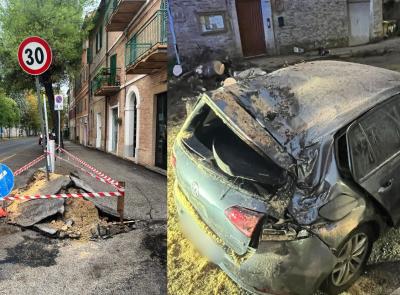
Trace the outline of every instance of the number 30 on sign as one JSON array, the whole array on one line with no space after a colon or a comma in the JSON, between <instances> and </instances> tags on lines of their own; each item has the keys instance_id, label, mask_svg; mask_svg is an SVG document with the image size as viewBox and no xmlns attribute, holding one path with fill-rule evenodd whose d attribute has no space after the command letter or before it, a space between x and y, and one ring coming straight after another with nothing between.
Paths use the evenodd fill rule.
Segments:
<instances>
[{"instance_id":1,"label":"number 30 on sign","mask_svg":"<svg viewBox=\"0 0 400 295\"><path fill-rule=\"evenodd\" d=\"M25 39L20 45L18 51L18 60L21 67L24 71L31 75L40 75L48 70L51 64L52 60L52 52L50 47L46 41L39 37L33 36Z\"/></svg>"}]
</instances>

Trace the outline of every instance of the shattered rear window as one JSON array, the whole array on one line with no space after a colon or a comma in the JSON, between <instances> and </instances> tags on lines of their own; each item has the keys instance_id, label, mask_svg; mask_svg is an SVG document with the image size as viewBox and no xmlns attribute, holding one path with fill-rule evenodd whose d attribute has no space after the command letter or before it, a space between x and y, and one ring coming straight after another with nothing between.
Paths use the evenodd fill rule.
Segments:
<instances>
[{"instance_id":1,"label":"shattered rear window","mask_svg":"<svg viewBox=\"0 0 400 295\"><path fill-rule=\"evenodd\" d=\"M227 176L239 178L269 186L280 186L285 183L287 175L286 171L278 166L269 158L261 155L254 150L237 136L214 112L207 104L197 108L187 128L184 132L183 141L188 150L212 163L214 168L216 168Z\"/></svg>"}]
</instances>

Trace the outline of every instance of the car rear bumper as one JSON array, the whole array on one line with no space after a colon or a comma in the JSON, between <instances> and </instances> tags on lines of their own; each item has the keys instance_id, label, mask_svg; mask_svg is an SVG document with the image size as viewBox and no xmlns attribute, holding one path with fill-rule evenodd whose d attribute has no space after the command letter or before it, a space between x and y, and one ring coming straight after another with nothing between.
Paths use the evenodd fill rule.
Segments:
<instances>
[{"instance_id":1,"label":"car rear bumper","mask_svg":"<svg viewBox=\"0 0 400 295\"><path fill-rule=\"evenodd\" d=\"M175 184L175 201L179 218L183 232L193 243L199 251L211 261L219 266L232 279L243 288L255 294L311 294L321 283L333 269L336 259L330 250L320 239L315 236L299 240L284 242L260 242L258 249L241 258L230 254L229 249L205 230L206 225L193 216L192 208L189 208L186 198Z\"/></svg>"}]
</instances>

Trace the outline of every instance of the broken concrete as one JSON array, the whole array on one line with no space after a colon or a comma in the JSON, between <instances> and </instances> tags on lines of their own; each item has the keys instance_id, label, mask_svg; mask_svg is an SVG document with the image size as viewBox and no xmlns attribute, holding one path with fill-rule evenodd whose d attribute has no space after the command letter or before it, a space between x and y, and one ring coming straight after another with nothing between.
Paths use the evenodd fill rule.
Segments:
<instances>
[{"instance_id":1,"label":"broken concrete","mask_svg":"<svg viewBox=\"0 0 400 295\"><path fill-rule=\"evenodd\" d=\"M46 224L37 224L33 227L41 232L42 232L51 236L52 236L56 235L58 231L55 229L51 227Z\"/></svg>"},{"instance_id":2,"label":"broken concrete","mask_svg":"<svg viewBox=\"0 0 400 295\"><path fill-rule=\"evenodd\" d=\"M64 213L64 199L54 199L50 200L46 199L41 199L37 200L33 200L19 203L17 211L10 214L10 223L19 225L23 227L28 227L33 225L51 216Z\"/></svg>"},{"instance_id":3,"label":"broken concrete","mask_svg":"<svg viewBox=\"0 0 400 295\"><path fill-rule=\"evenodd\" d=\"M119 214L116 209L114 209L108 206L103 205L98 199L92 198L85 198L86 200L91 202L102 212L107 215L114 216L112 217L119 218ZM75 186L82 189L86 192L90 193L97 192L82 180L72 175L70 177Z\"/></svg>"}]
</instances>

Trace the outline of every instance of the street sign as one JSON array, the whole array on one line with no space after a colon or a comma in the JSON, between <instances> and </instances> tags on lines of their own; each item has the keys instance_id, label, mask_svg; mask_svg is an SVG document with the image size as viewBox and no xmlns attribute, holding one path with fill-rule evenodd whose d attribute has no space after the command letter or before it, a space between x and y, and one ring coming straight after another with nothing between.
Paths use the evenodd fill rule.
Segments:
<instances>
[{"instance_id":1,"label":"street sign","mask_svg":"<svg viewBox=\"0 0 400 295\"><path fill-rule=\"evenodd\" d=\"M0 164L0 200L9 195L11 192L14 186L14 177L13 173L10 169L10 168L3 164Z\"/></svg>"},{"instance_id":2,"label":"street sign","mask_svg":"<svg viewBox=\"0 0 400 295\"><path fill-rule=\"evenodd\" d=\"M39 37L34 36L26 38L19 46L18 53L18 60L21 67L24 71L31 75L40 75L47 71L51 64L52 60L52 52L50 47L46 41Z\"/></svg>"},{"instance_id":3,"label":"street sign","mask_svg":"<svg viewBox=\"0 0 400 295\"><path fill-rule=\"evenodd\" d=\"M54 105L54 110L57 111L62 111L63 109L63 95L57 95L55 96Z\"/></svg>"}]
</instances>

